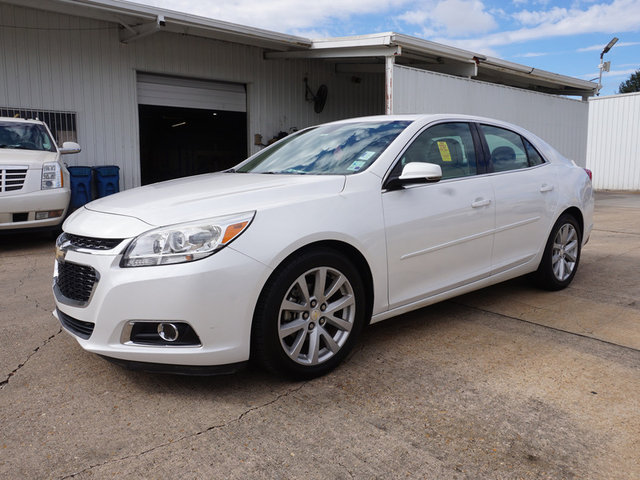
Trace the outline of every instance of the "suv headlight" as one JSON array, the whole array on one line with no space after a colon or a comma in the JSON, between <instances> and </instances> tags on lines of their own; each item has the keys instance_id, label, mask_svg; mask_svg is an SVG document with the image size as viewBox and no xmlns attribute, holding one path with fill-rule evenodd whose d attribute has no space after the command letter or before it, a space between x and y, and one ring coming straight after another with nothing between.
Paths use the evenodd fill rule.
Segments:
<instances>
[{"instance_id":1,"label":"suv headlight","mask_svg":"<svg viewBox=\"0 0 640 480\"><path fill-rule=\"evenodd\" d=\"M63 184L62 170L59 163L55 162L48 162L43 164L42 168L41 181L41 189L44 190L50 189L61 188Z\"/></svg>"},{"instance_id":2,"label":"suv headlight","mask_svg":"<svg viewBox=\"0 0 640 480\"><path fill-rule=\"evenodd\" d=\"M126 250L121 261L121 267L129 267L150 266L181 263L198 260L209 256L227 245L240 235L249 225L254 217L255 211L218 217L163 227L148 231L135 238Z\"/></svg>"}]
</instances>

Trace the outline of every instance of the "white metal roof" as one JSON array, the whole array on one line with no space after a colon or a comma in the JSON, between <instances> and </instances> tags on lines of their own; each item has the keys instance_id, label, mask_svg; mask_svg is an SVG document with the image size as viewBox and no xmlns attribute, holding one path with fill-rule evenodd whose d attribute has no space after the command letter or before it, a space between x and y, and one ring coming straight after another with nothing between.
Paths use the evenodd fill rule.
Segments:
<instances>
[{"instance_id":1,"label":"white metal roof","mask_svg":"<svg viewBox=\"0 0 640 480\"><path fill-rule=\"evenodd\" d=\"M277 50L286 50L292 48L309 48L312 43L310 39L222 21L120 0L0 0L1 2L14 4L20 6L117 23L123 27L121 38L124 42L130 37L136 39L136 34L142 36L161 31L211 38ZM158 21L163 18L163 25Z\"/></svg>"},{"instance_id":2,"label":"white metal roof","mask_svg":"<svg viewBox=\"0 0 640 480\"><path fill-rule=\"evenodd\" d=\"M216 39L266 48L265 58L321 58L334 62L338 72L384 72L384 56L394 56L396 63L420 69L466 77L484 81L548 93L565 95L590 96L597 92L597 84L583 80L546 71L422 39L393 32L315 40L158 8L120 0L0 0L5 3L116 23L121 26L120 39L125 43L162 31Z\"/></svg>"},{"instance_id":3,"label":"white metal roof","mask_svg":"<svg viewBox=\"0 0 640 480\"><path fill-rule=\"evenodd\" d=\"M307 55L319 57L324 50L336 55L339 51L341 58L349 58L349 52L353 52L353 58L363 58L366 51L381 53L386 49L391 54L395 53L396 63L426 70L468 77L480 80L554 94L587 96L595 94L597 87L595 83L538 69L473 52L394 32L376 34L314 40L309 52L296 52L277 54L272 56L301 56ZM340 68L356 70L357 68L353 63L351 67L344 66ZM380 70L383 62L380 62Z\"/></svg>"}]
</instances>

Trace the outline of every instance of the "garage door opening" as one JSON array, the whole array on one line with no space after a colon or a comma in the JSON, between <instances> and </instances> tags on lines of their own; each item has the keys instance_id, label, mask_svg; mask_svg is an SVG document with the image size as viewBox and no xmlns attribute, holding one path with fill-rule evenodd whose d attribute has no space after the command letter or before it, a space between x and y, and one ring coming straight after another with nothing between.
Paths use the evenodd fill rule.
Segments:
<instances>
[{"instance_id":1,"label":"garage door opening","mask_svg":"<svg viewBox=\"0 0 640 480\"><path fill-rule=\"evenodd\" d=\"M247 155L247 144L246 113L148 105L139 105L141 177L141 183L144 185L170 179L227 169L243 160Z\"/></svg>"},{"instance_id":2,"label":"garage door opening","mask_svg":"<svg viewBox=\"0 0 640 480\"><path fill-rule=\"evenodd\" d=\"M137 86L140 136L141 184L145 184L197 174L218 171L229 168L243 160L247 155L247 133L246 90L245 85L142 73L137 73Z\"/></svg>"}]
</instances>

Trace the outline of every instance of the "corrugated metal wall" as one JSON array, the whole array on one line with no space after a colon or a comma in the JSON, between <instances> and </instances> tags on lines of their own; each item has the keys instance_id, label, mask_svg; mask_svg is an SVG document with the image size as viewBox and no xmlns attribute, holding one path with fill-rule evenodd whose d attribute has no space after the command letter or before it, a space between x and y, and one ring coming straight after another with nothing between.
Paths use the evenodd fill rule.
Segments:
<instances>
[{"instance_id":1,"label":"corrugated metal wall","mask_svg":"<svg viewBox=\"0 0 640 480\"><path fill-rule=\"evenodd\" d=\"M640 191L640 93L628 94L594 98L589 100L589 118L587 160L587 167L593 171L593 181L595 189L623 190Z\"/></svg>"},{"instance_id":2,"label":"corrugated metal wall","mask_svg":"<svg viewBox=\"0 0 640 480\"><path fill-rule=\"evenodd\" d=\"M586 165L587 130L588 120L588 103L580 101L503 86L442 74L423 71L396 65L394 69L393 88L393 113L456 113L478 115L507 121L526 128L548 142L564 155L582 166Z\"/></svg>"},{"instance_id":3,"label":"corrugated metal wall","mask_svg":"<svg viewBox=\"0 0 640 480\"><path fill-rule=\"evenodd\" d=\"M380 74L359 75L359 82L353 81L352 76L336 74L332 64L323 61L263 60L263 49L224 42L161 32L126 45L119 42L117 24L0 4L0 73L0 106L77 112L78 140L83 149L82 153L64 158L71 165L119 165L121 169L121 188L130 188L140 184L139 139L136 88L136 72L145 72L239 83L247 86L248 135L249 151L253 152L259 149L249 142L259 132L266 141L280 132L346 117L384 113L384 77ZM325 109L321 114L315 114L312 103L305 102L305 76L314 91L323 83L328 86L328 97Z\"/></svg>"}]
</instances>

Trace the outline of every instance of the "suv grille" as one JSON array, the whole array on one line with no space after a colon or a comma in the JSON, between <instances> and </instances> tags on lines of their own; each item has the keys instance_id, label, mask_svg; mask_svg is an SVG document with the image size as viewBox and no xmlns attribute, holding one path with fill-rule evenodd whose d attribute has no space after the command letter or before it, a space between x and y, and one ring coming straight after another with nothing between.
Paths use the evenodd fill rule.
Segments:
<instances>
[{"instance_id":1,"label":"suv grille","mask_svg":"<svg viewBox=\"0 0 640 480\"><path fill-rule=\"evenodd\" d=\"M66 263L58 262L58 274L56 282L58 287L63 295L68 298L80 302L88 302L90 298L97 280L97 272L91 267L65 262Z\"/></svg>"},{"instance_id":2,"label":"suv grille","mask_svg":"<svg viewBox=\"0 0 640 480\"><path fill-rule=\"evenodd\" d=\"M95 325L94 323L86 322L78 320L65 314L57 309L57 312L59 320L65 329L69 330L72 333L83 339L88 340L93 332Z\"/></svg>"},{"instance_id":3,"label":"suv grille","mask_svg":"<svg viewBox=\"0 0 640 480\"><path fill-rule=\"evenodd\" d=\"M69 241L71 245L76 248L82 248L96 250L109 250L114 248L121 243L124 239L107 239L87 237L69 234L65 234L65 239Z\"/></svg>"},{"instance_id":4,"label":"suv grille","mask_svg":"<svg viewBox=\"0 0 640 480\"><path fill-rule=\"evenodd\" d=\"M24 184L27 172L27 168L23 167L6 167L4 168L0 168L0 192L16 191L22 189Z\"/></svg>"}]
</instances>

